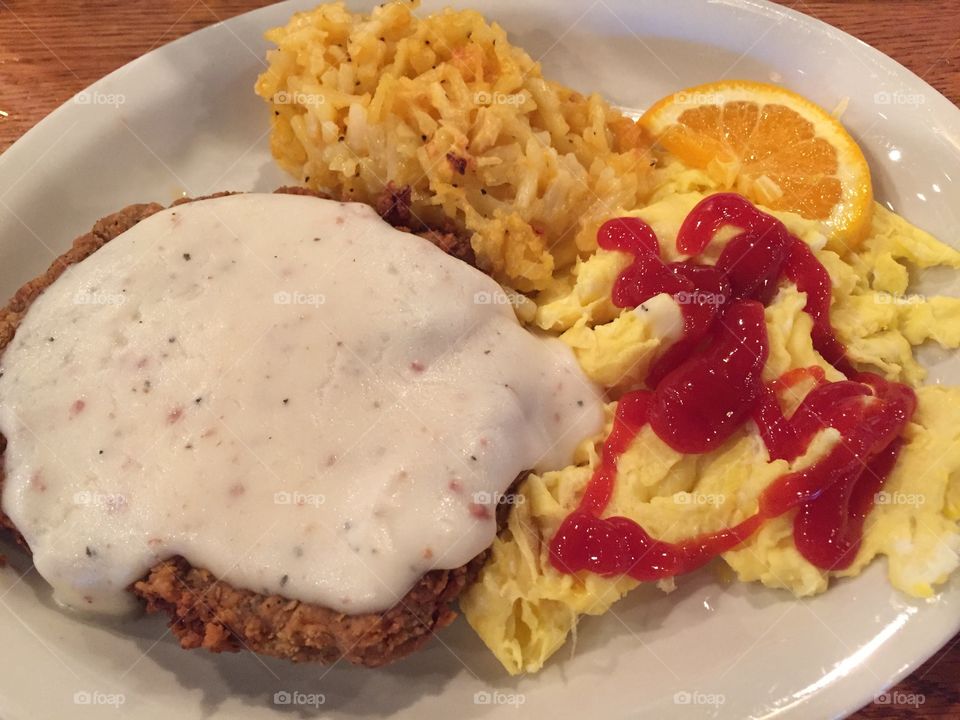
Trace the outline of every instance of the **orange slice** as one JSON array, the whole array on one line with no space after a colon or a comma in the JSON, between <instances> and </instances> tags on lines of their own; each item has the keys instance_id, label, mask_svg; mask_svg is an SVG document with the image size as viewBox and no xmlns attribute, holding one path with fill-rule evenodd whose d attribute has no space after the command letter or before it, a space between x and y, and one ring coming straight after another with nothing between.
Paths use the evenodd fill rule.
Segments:
<instances>
[{"instance_id":1,"label":"orange slice","mask_svg":"<svg viewBox=\"0 0 960 720\"><path fill-rule=\"evenodd\" d=\"M660 145L685 165L705 170L721 188L733 190L768 208L793 212L824 223L829 247L841 253L857 245L870 229L873 195L869 169L861 149L836 118L822 108L799 95L775 85L746 81L723 81L694 87L669 95L653 105L638 122L655 136Z\"/></svg>"}]
</instances>

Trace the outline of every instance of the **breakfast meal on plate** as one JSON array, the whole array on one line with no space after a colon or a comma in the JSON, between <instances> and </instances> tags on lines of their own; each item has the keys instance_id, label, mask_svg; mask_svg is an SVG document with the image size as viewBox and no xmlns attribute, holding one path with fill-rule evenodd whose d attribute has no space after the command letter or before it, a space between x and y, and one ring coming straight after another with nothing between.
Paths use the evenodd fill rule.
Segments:
<instances>
[{"instance_id":1,"label":"breakfast meal on plate","mask_svg":"<svg viewBox=\"0 0 960 720\"><path fill-rule=\"evenodd\" d=\"M477 12L448 10L420 18L413 0L352 14L342 2L321 5L266 33L274 48L254 90L269 105L271 153L300 186L128 207L102 220L0 310L0 522L22 542L60 605L88 613L119 616L139 607L166 614L183 648L244 649L292 660L379 666L413 652L455 618L454 602L509 674L535 673L566 643L583 615L600 615L644 582L670 593L690 573L709 566L723 577L809 598L884 556L891 586L913 597L931 597L957 568L960 549L960 388L925 382L917 346L960 347L960 298L910 293L917 270L960 267L960 254L874 200L868 161L836 116L785 88L751 81L720 81L671 93L634 121L597 94L584 95L543 76L539 65Z\"/></svg>"}]
</instances>

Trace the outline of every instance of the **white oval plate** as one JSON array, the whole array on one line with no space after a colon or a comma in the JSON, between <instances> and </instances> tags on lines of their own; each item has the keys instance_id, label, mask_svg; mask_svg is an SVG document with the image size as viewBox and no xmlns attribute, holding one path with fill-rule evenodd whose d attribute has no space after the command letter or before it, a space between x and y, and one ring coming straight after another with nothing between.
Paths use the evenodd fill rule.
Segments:
<instances>
[{"instance_id":1,"label":"white oval plate","mask_svg":"<svg viewBox=\"0 0 960 720\"><path fill-rule=\"evenodd\" d=\"M564 648L540 675L510 679L461 620L413 657L381 670L293 665L245 654L220 656L180 650L157 617L110 627L69 617L52 606L49 592L22 554L6 545L13 567L0 573L0 616L4 659L0 682L0 715L7 720L110 717L119 704L123 717L168 719L301 717L368 718L396 715L421 718L528 717L721 717L725 718L826 717L851 712L916 667L960 629L960 584L952 582L936 600L918 603L890 589L883 564L813 600L799 601L755 585L722 586L709 571L679 580L680 589L667 597L649 589L636 592L606 616L582 621L576 649ZM726 77L779 81L831 109L848 100L844 119L868 153L879 198L940 238L956 243L960 204L950 178L960 176L960 111L918 78L888 58L840 31L779 6L745 0L659 2L619 0L573 3L476 0L473 4L507 28L514 42L542 61L545 73L583 91L598 91L620 106L637 109L678 88ZM37 274L96 218L130 203L224 190L269 190L288 181L274 165L267 148L268 111L251 90L267 47L261 33L311 2L286 2L232 19L158 49L105 78L54 112L0 157L0 296L7 297L24 280ZM957 366L943 353L934 357L934 379L960 380ZM911 698L887 697L907 715ZM428 2L421 13L444 3Z\"/></svg>"}]
</instances>

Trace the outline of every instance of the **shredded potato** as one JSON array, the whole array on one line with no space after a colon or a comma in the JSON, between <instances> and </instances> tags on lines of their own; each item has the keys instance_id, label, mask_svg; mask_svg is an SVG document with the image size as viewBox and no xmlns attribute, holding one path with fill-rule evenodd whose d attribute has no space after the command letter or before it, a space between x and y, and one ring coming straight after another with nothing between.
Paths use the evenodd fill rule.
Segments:
<instances>
[{"instance_id":1,"label":"shredded potato","mask_svg":"<svg viewBox=\"0 0 960 720\"><path fill-rule=\"evenodd\" d=\"M268 31L267 38L278 46L269 55L269 67L259 78L255 90L273 109L271 149L280 164L307 185L371 203L389 184L411 187L413 215L427 224L439 225L452 220L458 229L470 231L479 266L503 283L525 292L544 290L555 274L596 249L596 229L604 219L640 205L650 190L650 154L639 128L596 95L584 96L542 77L539 65L508 41L505 31L473 11L444 11L419 20L412 14L417 2L386 3L369 14L352 14L337 2L295 15L286 26Z\"/></svg>"}]
</instances>

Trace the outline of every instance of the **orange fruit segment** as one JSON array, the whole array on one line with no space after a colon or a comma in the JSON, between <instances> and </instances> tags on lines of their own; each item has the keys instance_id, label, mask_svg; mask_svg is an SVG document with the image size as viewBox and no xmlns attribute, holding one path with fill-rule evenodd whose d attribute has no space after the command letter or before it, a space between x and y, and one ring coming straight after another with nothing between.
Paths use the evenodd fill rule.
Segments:
<instances>
[{"instance_id":1,"label":"orange fruit segment","mask_svg":"<svg viewBox=\"0 0 960 720\"><path fill-rule=\"evenodd\" d=\"M772 84L747 81L724 81L692 87L659 100L637 122L655 137L659 145L687 166L702 169L723 189L733 190L770 209L796 212L805 218L823 222L830 248L841 253L857 245L869 231L873 201L869 168L861 149L836 118L819 106L793 92Z\"/></svg>"}]
</instances>

